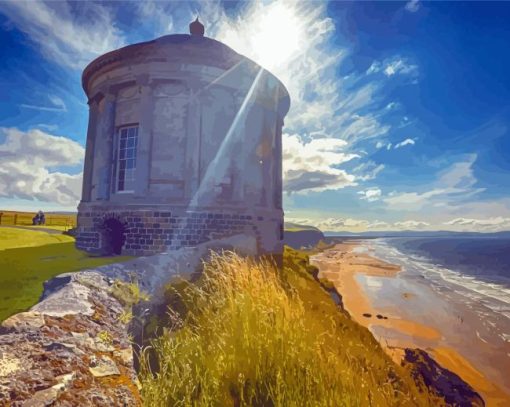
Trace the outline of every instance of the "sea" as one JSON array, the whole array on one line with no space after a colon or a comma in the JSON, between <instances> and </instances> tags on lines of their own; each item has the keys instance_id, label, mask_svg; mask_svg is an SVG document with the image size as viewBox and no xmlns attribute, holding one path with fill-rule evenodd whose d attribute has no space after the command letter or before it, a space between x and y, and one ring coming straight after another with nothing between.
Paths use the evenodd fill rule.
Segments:
<instances>
[{"instance_id":1,"label":"sea","mask_svg":"<svg viewBox=\"0 0 510 407\"><path fill-rule=\"evenodd\" d=\"M424 348L445 345L457 350L485 375L510 393L510 381L507 376L510 371L510 237L459 237L390 237L359 240L360 245L355 249L392 264L401 265L401 271L393 278L360 274L355 276L376 308L389 311L394 317L416 321L435 328L441 333L441 339L432 343L420 343L419 338L411 339L418 346ZM376 325L372 330L376 337L384 338L388 342L399 337Z\"/></svg>"},{"instance_id":2,"label":"sea","mask_svg":"<svg viewBox=\"0 0 510 407\"><path fill-rule=\"evenodd\" d=\"M387 261L400 263L408 273L417 274L425 278L439 290L446 287L451 289L470 300L487 307L493 311L510 319L510 238L485 237L438 237L436 238L389 238L373 240L372 245L375 256Z\"/></svg>"}]
</instances>

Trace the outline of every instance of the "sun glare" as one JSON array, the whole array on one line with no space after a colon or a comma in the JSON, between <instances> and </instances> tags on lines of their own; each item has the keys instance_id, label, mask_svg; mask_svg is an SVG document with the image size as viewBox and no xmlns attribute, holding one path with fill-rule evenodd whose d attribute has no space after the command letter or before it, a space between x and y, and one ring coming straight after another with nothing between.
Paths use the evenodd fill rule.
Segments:
<instances>
[{"instance_id":1,"label":"sun glare","mask_svg":"<svg viewBox=\"0 0 510 407\"><path fill-rule=\"evenodd\" d=\"M259 4L247 14L245 20L237 22L236 26L230 25L222 34L222 40L239 52L254 60L265 68L273 71L277 71L285 67L294 58L301 48L300 43L305 39L303 34L304 20L299 14L295 3L276 2L268 5Z\"/></svg>"},{"instance_id":2,"label":"sun glare","mask_svg":"<svg viewBox=\"0 0 510 407\"><path fill-rule=\"evenodd\" d=\"M264 15L259 19L252 41L252 45L257 57L261 64L269 68L283 65L290 60L295 53L299 50L299 43L301 35L300 28L300 21L294 10L281 3L277 3Z\"/></svg>"}]
</instances>

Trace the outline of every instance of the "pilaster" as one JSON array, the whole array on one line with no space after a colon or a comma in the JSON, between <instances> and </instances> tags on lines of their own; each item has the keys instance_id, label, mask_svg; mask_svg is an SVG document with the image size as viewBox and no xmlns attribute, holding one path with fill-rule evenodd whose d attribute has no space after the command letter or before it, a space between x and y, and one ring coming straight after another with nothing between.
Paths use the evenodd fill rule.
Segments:
<instances>
[{"instance_id":1,"label":"pilaster","mask_svg":"<svg viewBox=\"0 0 510 407\"><path fill-rule=\"evenodd\" d=\"M150 83L148 75L137 78L137 82L140 86L140 91L141 95L140 102L140 120L138 132L137 165L136 163L136 177L135 196L140 197L146 197L149 192L149 184L151 164L153 129L153 123L154 119L153 114L154 105L153 96L153 89Z\"/></svg>"},{"instance_id":2,"label":"pilaster","mask_svg":"<svg viewBox=\"0 0 510 407\"><path fill-rule=\"evenodd\" d=\"M200 99L196 96L200 91L197 85L192 85L189 96L187 119L187 130L185 168L186 177L184 195L186 200L191 200L199 188L200 176L200 154L202 132L201 109Z\"/></svg>"},{"instance_id":3,"label":"pilaster","mask_svg":"<svg viewBox=\"0 0 510 407\"><path fill-rule=\"evenodd\" d=\"M94 164L94 147L97 129L97 124L98 104L97 99L93 98L88 101L89 109L89 117L88 124L86 145L83 174L82 195L82 202L90 202L92 190L92 180Z\"/></svg>"},{"instance_id":4,"label":"pilaster","mask_svg":"<svg viewBox=\"0 0 510 407\"><path fill-rule=\"evenodd\" d=\"M116 95L112 93L106 93L104 97L99 103L97 114L97 123L95 135L93 166L91 200L109 200L112 175L113 138L115 130L115 115Z\"/></svg>"}]
</instances>

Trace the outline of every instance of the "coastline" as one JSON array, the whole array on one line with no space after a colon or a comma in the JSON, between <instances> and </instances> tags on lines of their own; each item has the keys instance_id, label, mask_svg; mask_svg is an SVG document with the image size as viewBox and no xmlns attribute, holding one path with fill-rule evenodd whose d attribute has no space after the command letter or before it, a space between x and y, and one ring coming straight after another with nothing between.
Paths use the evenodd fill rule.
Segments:
<instances>
[{"instance_id":1,"label":"coastline","mask_svg":"<svg viewBox=\"0 0 510 407\"><path fill-rule=\"evenodd\" d=\"M426 350L439 364L458 375L480 393L488 406L502 406L510 404L510 392L488 378L488 372L493 366L476 365L465 356L472 353L464 347L454 346L444 339L450 336L448 318L460 318L461 322L466 318L472 318L468 314L457 317L458 309L450 316L442 315L439 321L432 321L433 315L423 316L428 311L416 305L414 300L420 296L420 303L433 305L437 300L431 290L407 291L405 285L394 284L389 290L386 285L379 286L383 281L396 283L398 274L402 271L400 266L386 262L370 255L364 250L361 242L347 241L337 244L333 247L311 257L311 262L319 268L319 276L330 280L342 296L344 306L354 320L369 329L385 350L399 365L405 348L420 348ZM383 307L378 303L376 295L366 288L368 284L377 284L375 290L378 296L393 296L388 303L388 297ZM465 326L469 326L474 321L468 319ZM499 370L502 376L506 370ZM471 349L478 344L470 344Z\"/></svg>"}]
</instances>

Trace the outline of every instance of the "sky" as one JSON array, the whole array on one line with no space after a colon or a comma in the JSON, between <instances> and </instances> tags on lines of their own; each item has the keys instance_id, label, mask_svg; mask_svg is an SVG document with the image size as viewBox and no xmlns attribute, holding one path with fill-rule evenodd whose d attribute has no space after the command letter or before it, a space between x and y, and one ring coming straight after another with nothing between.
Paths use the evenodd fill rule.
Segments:
<instances>
[{"instance_id":1,"label":"sky","mask_svg":"<svg viewBox=\"0 0 510 407\"><path fill-rule=\"evenodd\" d=\"M87 64L101 54L123 46L174 33L188 33L188 23L198 14L206 26L206 35L221 41L262 65L281 79L291 95L291 109L285 120L283 141L284 208L286 220L320 227L324 231L441 230L493 232L510 229L510 2L319 2L266 0L255 2L161 2L57 2L0 1L0 208L23 210L75 210L81 195L81 181L88 116L87 100L81 86L81 73Z\"/></svg>"}]
</instances>

